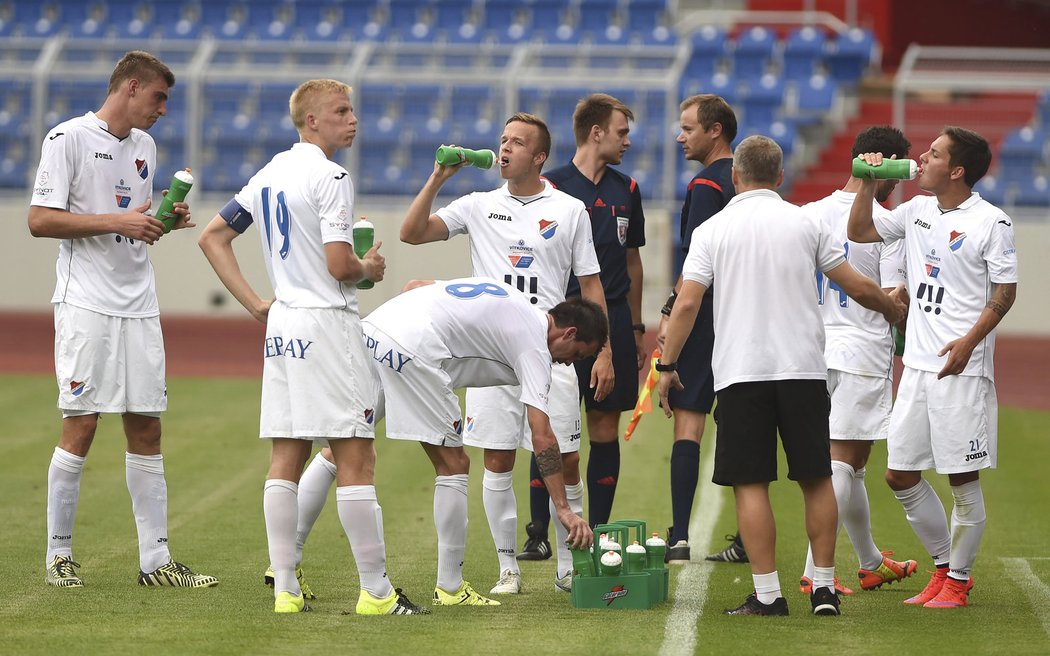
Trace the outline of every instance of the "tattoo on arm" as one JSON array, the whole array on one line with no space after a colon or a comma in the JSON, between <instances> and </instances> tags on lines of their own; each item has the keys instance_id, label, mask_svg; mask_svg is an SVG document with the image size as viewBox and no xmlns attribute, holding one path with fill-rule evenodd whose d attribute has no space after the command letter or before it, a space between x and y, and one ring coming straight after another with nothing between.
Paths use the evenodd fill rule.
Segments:
<instances>
[{"instance_id":1,"label":"tattoo on arm","mask_svg":"<svg viewBox=\"0 0 1050 656\"><path fill-rule=\"evenodd\" d=\"M985 306L997 314L1000 318L1004 317L1012 306L1016 296L1016 282L1009 284L993 284L992 291L992 297Z\"/></svg>"},{"instance_id":2,"label":"tattoo on arm","mask_svg":"<svg viewBox=\"0 0 1050 656\"><path fill-rule=\"evenodd\" d=\"M537 467L541 475L545 478L550 475L562 472L562 460L560 450L556 444L536 454Z\"/></svg>"}]
</instances>

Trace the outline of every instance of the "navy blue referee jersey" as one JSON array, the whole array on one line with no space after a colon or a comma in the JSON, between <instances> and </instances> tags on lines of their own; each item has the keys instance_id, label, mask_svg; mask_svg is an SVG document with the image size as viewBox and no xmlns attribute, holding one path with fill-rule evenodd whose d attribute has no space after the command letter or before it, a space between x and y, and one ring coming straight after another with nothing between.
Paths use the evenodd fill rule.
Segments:
<instances>
[{"instance_id":1,"label":"navy blue referee jersey","mask_svg":"<svg viewBox=\"0 0 1050 656\"><path fill-rule=\"evenodd\" d=\"M630 287L626 256L627 249L645 246L644 218L639 187L634 179L608 166L597 186L571 163L543 175L555 188L580 200L586 205L591 223L595 250L601 270L600 277L607 303L625 301ZM566 296L580 296L580 285L573 274L568 283Z\"/></svg>"},{"instance_id":2,"label":"navy blue referee jersey","mask_svg":"<svg viewBox=\"0 0 1050 656\"><path fill-rule=\"evenodd\" d=\"M681 254L676 258L675 279L680 273L685 256L688 252L693 232L699 225L715 214L722 210L735 195L735 188L732 181L732 158L724 158L715 161L695 175L689 184L681 213L680 226L680 234Z\"/></svg>"}]
</instances>

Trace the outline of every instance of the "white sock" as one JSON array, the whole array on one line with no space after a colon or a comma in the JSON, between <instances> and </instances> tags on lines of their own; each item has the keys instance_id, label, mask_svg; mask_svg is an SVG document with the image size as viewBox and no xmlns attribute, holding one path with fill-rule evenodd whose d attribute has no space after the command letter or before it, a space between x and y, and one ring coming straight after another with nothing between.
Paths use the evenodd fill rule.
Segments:
<instances>
[{"instance_id":1,"label":"white sock","mask_svg":"<svg viewBox=\"0 0 1050 656\"><path fill-rule=\"evenodd\" d=\"M327 500L330 488L336 479L336 466L318 453L308 466L300 477L298 497L299 506L296 539L296 549L295 553L297 566L302 562L304 546L313 527Z\"/></svg>"},{"instance_id":2,"label":"white sock","mask_svg":"<svg viewBox=\"0 0 1050 656\"><path fill-rule=\"evenodd\" d=\"M812 587L814 591L821 587L826 587L834 591L834 578L835 580L834 566L830 567L814 567L813 583Z\"/></svg>"},{"instance_id":3,"label":"white sock","mask_svg":"<svg viewBox=\"0 0 1050 656\"><path fill-rule=\"evenodd\" d=\"M298 512L297 485L291 481L278 479L266 480L264 485L263 508L267 536L270 565L274 573L274 593L287 592L295 596L302 593L295 574L295 551L294 538Z\"/></svg>"},{"instance_id":4,"label":"white sock","mask_svg":"<svg viewBox=\"0 0 1050 656\"><path fill-rule=\"evenodd\" d=\"M905 509L907 518L917 536L933 559L935 563L943 563L947 561L951 547L951 536L949 532L947 519L943 505L928 481L921 479L919 484L907 490L893 492Z\"/></svg>"},{"instance_id":5,"label":"white sock","mask_svg":"<svg viewBox=\"0 0 1050 656\"><path fill-rule=\"evenodd\" d=\"M549 504L551 522L555 528L557 561L556 578L562 578L573 569L571 554L567 545L568 531L557 518L552 500ZM582 480L573 485L565 484L567 500L570 508L575 514L583 517L583 509L584 485ZM626 545L621 545L621 548L626 548Z\"/></svg>"},{"instance_id":6,"label":"white sock","mask_svg":"<svg viewBox=\"0 0 1050 656\"><path fill-rule=\"evenodd\" d=\"M47 520L48 539L45 566L57 555L62 555L72 559L72 535L79 495L80 485L85 458L78 456L56 447L53 454L48 471Z\"/></svg>"},{"instance_id":7,"label":"white sock","mask_svg":"<svg viewBox=\"0 0 1050 656\"><path fill-rule=\"evenodd\" d=\"M952 514L951 531L952 537L949 576L963 581L968 580L974 563L985 526L986 515L982 489L979 479L965 484L951 487L955 503Z\"/></svg>"},{"instance_id":8,"label":"white sock","mask_svg":"<svg viewBox=\"0 0 1050 656\"><path fill-rule=\"evenodd\" d=\"M764 604L770 604L782 596L778 574L775 569L773 572L765 574L752 574L757 600Z\"/></svg>"},{"instance_id":9,"label":"white sock","mask_svg":"<svg viewBox=\"0 0 1050 656\"><path fill-rule=\"evenodd\" d=\"M858 559L859 567L868 570L875 570L882 564L883 556L874 542L871 527L870 507L864 480L866 472L864 467L854 473L851 480L852 490L848 505L844 508L840 505L839 510L840 522L844 525Z\"/></svg>"},{"instance_id":10,"label":"white sock","mask_svg":"<svg viewBox=\"0 0 1050 656\"><path fill-rule=\"evenodd\" d=\"M854 472L853 467L844 462L833 460L831 462L833 488L838 510L838 518L836 528L836 537L842 526L845 512L851 502L851 497L853 489L852 483ZM815 583L814 564L811 545L807 550L807 557L803 575Z\"/></svg>"},{"instance_id":11,"label":"white sock","mask_svg":"<svg viewBox=\"0 0 1050 656\"><path fill-rule=\"evenodd\" d=\"M389 597L393 592L385 566L386 559L382 511L378 503L374 485L358 485L336 487L337 511L345 533L349 541L358 570L361 588L375 598L380 599Z\"/></svg>"},{"instance_id":12,"label":"white sock","mask_svg":"<svg viewBox=\"0 0 1050 656\"><path fill-rule=\"evenodd\" d=\"M162 455L141 455L126 453L126 483L131 496L133 512L136 520L139 543L140 571L148 573L171 561L168 545L167 524L167 494Z\"/></svg>"},{"instance_id":13,"label":"white sock","mask_svg":"<svg viewBox=\"0 0 1050 656\"><path fill-rule=\"evenodd\" d=\"M453 593L459 590L463 582L462 573L465 551L468 517L468 474L458 474L447 476L436 476L435 481L434 508L434 519L438 542L438 561L436 586L447 592Z\"/></svg>"},{"instance_id":14,"label":"white sock","mask_svg":"<svg viewBox=\"0 0 1050 656\"><path fill-rule=\"evenodd\" d=\"M516 498L513 488L513 472L496 473L486 469L484 473L483 486L483 502L493 540L495 544L501 574L505 571L520 572L515 556L516 552L517 526Z\"/></svg>"}]
</instances>

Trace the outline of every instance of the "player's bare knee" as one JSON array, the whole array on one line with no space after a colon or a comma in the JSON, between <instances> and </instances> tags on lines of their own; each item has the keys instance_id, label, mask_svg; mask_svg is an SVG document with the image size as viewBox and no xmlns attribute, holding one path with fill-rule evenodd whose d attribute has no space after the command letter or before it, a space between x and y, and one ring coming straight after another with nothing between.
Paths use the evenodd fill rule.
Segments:
<instances>
[{"instance_id":1,"label":"player's bare knee","mask_svg":"<svg viewBox=\"0 0 1050 656\"><path fill-rule=\"evenodd\" d=\"M516 452L512 450L507 450L485 449L484 456L485 468L494 473L504 473L512 471L514 466Z\"/></svg>"},{"instance_id":2,"label":"player's bare knee","mask_svg":"<svg viewBox=\"0 0 1050 656\"><path fill-rule=\"evenodd\" d=\"M142 455L158 455L161 450L161 423L159 418L129 413L123 416L124 429L127 441L128 449L130 453Z\"/></svg>"},{"instance_id":3,"label":"player's bare knee","mask_svg":"<svg viewBox=\"0 0 1050 656\"><path fill-rule=\"evenodd\" d=\"M921 472L902 471L887 469L885 476L885 480L890 488L895 491L901 491L910 489L919 483L921 479Z\"/></svg>"},{"instance_id":4,"label":"player's bare knee","mask_svg":"<svg viewBox=\"0 0 1050 656\"><path fill-rule=\"evenodd\" d=\"M58 447L67 452L82 457L86 456L93 441L97 426L98 414L67 417L63 421L61 434Z\"/></svg>"}]
</instances>

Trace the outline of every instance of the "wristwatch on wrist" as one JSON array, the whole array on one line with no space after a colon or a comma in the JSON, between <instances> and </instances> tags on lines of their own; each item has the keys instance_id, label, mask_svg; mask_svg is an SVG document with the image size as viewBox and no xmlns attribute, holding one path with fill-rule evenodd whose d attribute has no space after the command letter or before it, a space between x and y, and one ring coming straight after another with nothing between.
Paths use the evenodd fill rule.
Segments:
<instances>
[{"instance_id":1,"label":"wristwatch on wrist","mask_svg":"<svg viewBox=\"0 0 1050 656\"><path fill-rule=\"evenodd\" d=\"M658 361L655 365L655 370L658 372L672 372L676 370L677 362L665 364Z\"/></svg>"}]
</instances>

